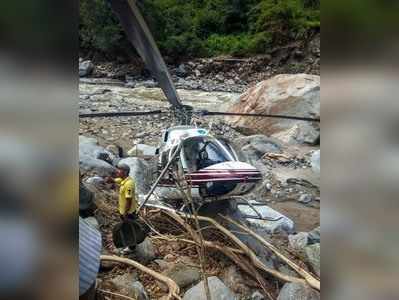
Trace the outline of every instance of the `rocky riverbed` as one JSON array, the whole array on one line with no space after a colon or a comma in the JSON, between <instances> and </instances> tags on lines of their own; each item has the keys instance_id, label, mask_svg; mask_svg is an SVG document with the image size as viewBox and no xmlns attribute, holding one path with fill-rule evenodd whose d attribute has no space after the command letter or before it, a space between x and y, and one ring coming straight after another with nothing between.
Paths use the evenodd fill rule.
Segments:
<instances>
[{"instance_id":1,"label":"rocky riverbed","mask_svg":"<svg viewBox=\"0 0 399 300\"><path fill-rule=\"evenodd\" d=\"M231 203L227 208L229 215L241 220L263 236L271 240L294 258L301 260L302 266L318 276L320 275L320 232L319 228L320 210L320 155L319 146L315 145L287 143L262 134L246 135L234 128L222 117L204 118L194 115L194 124L209 129L213 135L219 135L229 138L239 147L248 160L262 172L264 180L247 198L264 217L283 217L277 222L268 222L242 217L254 213L248 206L241 203ZM79 131L81 136L79 141L80 163L86 185L94 190L101 204L96 214L96 222L103 233L106 253L115 251L110 244L110 226L117 216L116 211L116 191L106 189L100 177L111 173L114 167L99 158L99 153L108 152L114 159L125 158L129 149L138 144L157 145L163 130L176 123L172 114L155 116L81 119ZM82 79L79 86L80 94L80 113L122 111L143 111L169 107L160 89L151 81L130 81L106 78ZM187 246L178 245L168 245L157 240L148 239L139 252L146 265L171 277L178 281L182 278L183 299L200 299L202 285L198 273L198 259ZM206 271L213 276L208 279L212 294L228 299L267 299L259 290L253 288L253 282L229 261L210 254ZM167 293L153 280L132 270L106 266L100 276L100 286L140 299L161 299ZM223 111L238 101L240 94L247 86L227 88L225 83L221 83L222 88L196 88L186 84L178 85L178 91L184 103L192 105L196 108ZM319 299L319 293L302 285L289 284L279 285L273 288L273 295L281 300L290 299ZM253 241L240 236L256 253L266 265L287 274L293 274L292 270ZM151 182L152 178L139 170L147 168L150 162L143 159L138 159L133 162L138 165L135 179L148 186Z\"/></svg>"}]
</instances>

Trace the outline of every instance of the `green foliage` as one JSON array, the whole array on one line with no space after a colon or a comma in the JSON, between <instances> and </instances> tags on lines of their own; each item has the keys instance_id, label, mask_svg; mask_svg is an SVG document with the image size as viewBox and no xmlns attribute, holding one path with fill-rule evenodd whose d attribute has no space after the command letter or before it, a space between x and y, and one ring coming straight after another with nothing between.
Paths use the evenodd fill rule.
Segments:
<instances>
[{"instance_id":1,"label":"green foliage","mask_svg":"<svg viewBox=\"0 0 399 300\"><path fill-rule=\"evenodd\" d=\"M320 27L320 12L317 6L317 1L305 0L262 0L252 11L250 17L252 21L252 30L256 32L268 32L271 36L271 41L274 45L285 43L291 40L305 37L307 33L310 29ZM310 6L313 8L307 8L304 6Z\"/></svg>"},{"instance_id":2,"label":"green foliage","mask_svg":"<svg viewBox=\"0 0 399 300\"><path fill-rule=\"evenodd\" d=\"M163 55L174 58L221 55L226 54L243 56L259 53L264 53L278 44L286 43L292 40L305 37L309 31L320 26L320 0L143 0L138 2ZM111 11L105 0L80 0L80 39L81 47L108 52L117 51L124 47L129 47L124 34L116 18Z\"/></svg>"}]
</instances>

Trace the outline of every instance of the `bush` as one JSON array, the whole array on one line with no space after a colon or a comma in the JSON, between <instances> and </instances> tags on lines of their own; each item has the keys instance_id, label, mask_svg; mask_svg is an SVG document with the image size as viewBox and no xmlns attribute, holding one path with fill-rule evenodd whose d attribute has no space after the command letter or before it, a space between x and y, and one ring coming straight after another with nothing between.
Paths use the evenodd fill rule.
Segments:
<instances>
[{"instance_id":1,"label":"bush","mask_svg":"<svg viewBox=\"0 0 399 300\"><path fill-rule=\"evenodd\" d=\"M264 32L269 32L271 39L271 43L276 44L274 45L287 43L288 41L300 38L304 38L309 31L314 28L320 27L320 13L318 8L305 8L304 0L262 0L252 11L250 17L252 21L252 30L257 33ZM307 0L307 5L316 5L316 1Z\"/></svg>"}]
</instances>

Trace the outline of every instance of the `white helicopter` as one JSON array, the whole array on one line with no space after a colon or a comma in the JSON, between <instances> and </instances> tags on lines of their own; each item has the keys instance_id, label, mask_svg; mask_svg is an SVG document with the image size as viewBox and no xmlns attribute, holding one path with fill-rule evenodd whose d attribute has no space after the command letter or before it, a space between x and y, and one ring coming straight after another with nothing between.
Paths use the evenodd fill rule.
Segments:
<instances>
[{"instance_id":1,"label":"white helicopter","mask_svg":"<svg viewBox=\"0 0 399 300\"><path fill-rule=\"evenodd\" d=\"M159 155L158 168L160 172L173 160L175 155L177 159L175 160L174 167L170 168L176 172L166 172L161 178L155 192L164 197L170 199L181 199L181 192L176 184L176 174L190 187L192 199L197 203L201 203L219 200L228 199L234 196L240 196L248 193L255 187L256 183L262 180L262 175L255 167L246 162L242 155L226 139L213 137L206 129L193 126L175 126L164 131L160 146L157 151Z\"/></svg>"}]
</instances>

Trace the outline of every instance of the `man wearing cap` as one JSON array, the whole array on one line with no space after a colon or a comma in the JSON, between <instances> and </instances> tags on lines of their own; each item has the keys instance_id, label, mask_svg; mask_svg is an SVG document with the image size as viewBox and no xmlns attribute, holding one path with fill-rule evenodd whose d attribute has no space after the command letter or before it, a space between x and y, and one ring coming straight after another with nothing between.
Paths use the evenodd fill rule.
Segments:
<instances>
[{"instance_id":1,"label":"man wearing cap","mask_svg":"<svg viewBox=\"0 0 399 300\"><path fill-rule=\"evenodd\" d=\"M119 212L122 219L136 219L136 212L138 208L138 202L136 197L135 188L135 184L133 180L129 175L130 171L130 167L125 164L121 164L117 166L117 171L116 176L118 177L110 180L114 182L119 185Z\"/></svg>"}]
</instances>

